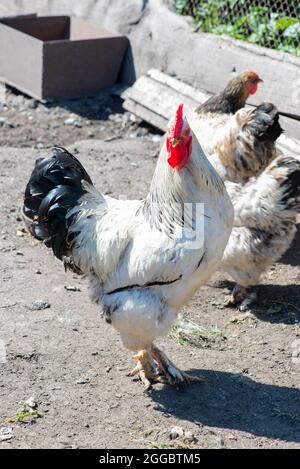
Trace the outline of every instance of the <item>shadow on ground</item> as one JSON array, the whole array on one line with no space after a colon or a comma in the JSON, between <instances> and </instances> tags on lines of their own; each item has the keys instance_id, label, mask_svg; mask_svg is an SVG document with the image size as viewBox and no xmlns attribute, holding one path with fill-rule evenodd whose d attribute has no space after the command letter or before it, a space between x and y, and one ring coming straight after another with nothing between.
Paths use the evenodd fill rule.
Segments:
<instances>
[{"instance_id":1,"label":"shadow on ground","mask_svg":"<svg viewBox=\"0 0 300 469\"><path fill-rule=\"evenodd\" d=\"M291 246L287 252L282 257L279 262L287 265L296 266L300 266L300 224L297 225L297 230L295 238Z\"/></svg>"},{"instance_id":2,"label":"shadow on ground","mask_svg":"<svg viewBox=\"0 0 300 469\"><path fill-rule=\"evenodd\" d=\"M204 379L203 383L195 384L182 391L166 386L161 390L153 390L151 396L158 404L158 409L162 412L183 420L188 420L200 426L216 427L247 432L253 435L292 442L300 442L300 417L299 413L300 399L300 390L281 386L259 383L245 375L209 370L198 370L192 369L190 374L201 375Z\"/></svg>"}]
</instances>

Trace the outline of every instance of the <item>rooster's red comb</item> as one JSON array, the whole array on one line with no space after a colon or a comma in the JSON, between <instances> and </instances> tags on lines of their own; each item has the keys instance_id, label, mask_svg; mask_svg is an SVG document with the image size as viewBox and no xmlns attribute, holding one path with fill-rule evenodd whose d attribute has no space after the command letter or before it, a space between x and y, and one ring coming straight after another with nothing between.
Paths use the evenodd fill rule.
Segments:
<instances>
[{"instance_id":1,"label":"rooster's red comb","mask_svg":"<svg viewBox=\"0 0 300 469\"><path fill-rule=\"evenodd\" d=\"M170 124L169 129L169 135L176 138L180 134L183 124L183 104L180 104L177 109L175 115Z\"/></svg>"}]
</instances>

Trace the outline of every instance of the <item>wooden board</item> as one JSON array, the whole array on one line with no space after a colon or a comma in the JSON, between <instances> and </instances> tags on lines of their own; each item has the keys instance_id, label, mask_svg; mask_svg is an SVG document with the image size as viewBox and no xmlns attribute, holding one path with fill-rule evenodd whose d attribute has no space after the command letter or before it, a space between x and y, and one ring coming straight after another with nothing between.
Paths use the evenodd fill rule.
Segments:
<instances>
[{"instance_id":1,"label":"wooden board","mask_svg":"<svg viewBox=\"0 0 300 469\"><path fill-rule=\"evenodd\" d=\"M124 108L135 114L139 117L162 131L165 131L169 120L180 103L184 103L187 108L192 110L209 98L210 94L201 91L177 79L155 69L150 69L147 74L140 77L133 86L129 88L121 95L124 100ZM300 121L281 116L281 123L286 133L278 141L286 146L290 143L291 151L295 152L298 145L300 156L300 143L292 137L300 136Z\"/></svg>"}]
</instances>

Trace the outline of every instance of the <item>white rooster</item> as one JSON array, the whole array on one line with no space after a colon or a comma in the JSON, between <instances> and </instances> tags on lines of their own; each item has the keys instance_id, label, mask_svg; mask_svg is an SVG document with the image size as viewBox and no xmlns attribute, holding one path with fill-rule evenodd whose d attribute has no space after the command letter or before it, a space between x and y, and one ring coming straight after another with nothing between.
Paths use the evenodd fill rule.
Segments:
<instances>
[{"instance_id":1,"label":"white rooster","mask_svg":"<svg viewBox=\"0 0 300 469\"><path fill-rule=\"evenodd\" d=\"M186 119L180 104L174 118L170 121L165 143L161 150L149 193L144 200L119 200L103 195L95 189L90 178L78 160L65 149L55 148L52 157L38 160L26 188L23 211L25 221L31 233L44 242L69 269L89 275L92 288L92 298L102 305L105 318L120 334L124 345L130 350L139 352L133 357L137 360L137 365L130 375L138 374L146 387L150 388L152 380L176 384L198 380L179 369L153 343L156 338L168 332L180 309L217 268L231 232L233 220L233 209L224 184L206 158Z\"/></svg>"}]
</instances>

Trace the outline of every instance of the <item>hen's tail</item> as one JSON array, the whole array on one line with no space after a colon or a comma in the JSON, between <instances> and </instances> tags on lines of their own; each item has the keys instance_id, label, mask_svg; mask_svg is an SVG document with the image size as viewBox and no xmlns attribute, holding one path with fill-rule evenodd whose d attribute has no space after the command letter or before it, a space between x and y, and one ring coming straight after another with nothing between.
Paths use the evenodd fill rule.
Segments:
<instances>
[{"instance_id":1,"label":"hen's tail","mask_svg":"<svg viewBox=\"0 0 300 469\"><path fill-rule=\"evenodd\" d=\"M25 190L24 203L22 213L27 228L33 236L44 241L47 247L51 247L56 257L60 259L68 255L68 244L72 241L68 235L68 229L72 221L72 216L67 217L69 211L78 204L79 200L86 192L82 184L82 180L92 185L91 179L79 161L65 149L60 147L54 147L52 156L44 159L38 159ZM70 233L73 237L75 233Z\"/></svg>"},{"instance_id":2,"label":"hen's tail","mask_svg":"<svg viewBox=\"0 0 300 469\"><path fill-rule=\"evenodd\" d=\"M300 160L293 157L286 156L282 156L273 161L274 163L270 169L279 184L281 196L280 201L283 210L291 210L295 211L300 212Z\"/></svg>"},{"instance_id":3,"label":"hen's tail","mask_svg":"<svg viewBox=\"0 0 300 469\"><path fill-rule=\"evenodd\" d=\"M280 135L283 131L280 125L279 120L279 114L277 108L271 103L263 103L256 107L252 112L250 118L246 124L247 129L255 138L261 142L275 142Z\"/></svg>"}]
</instances>

